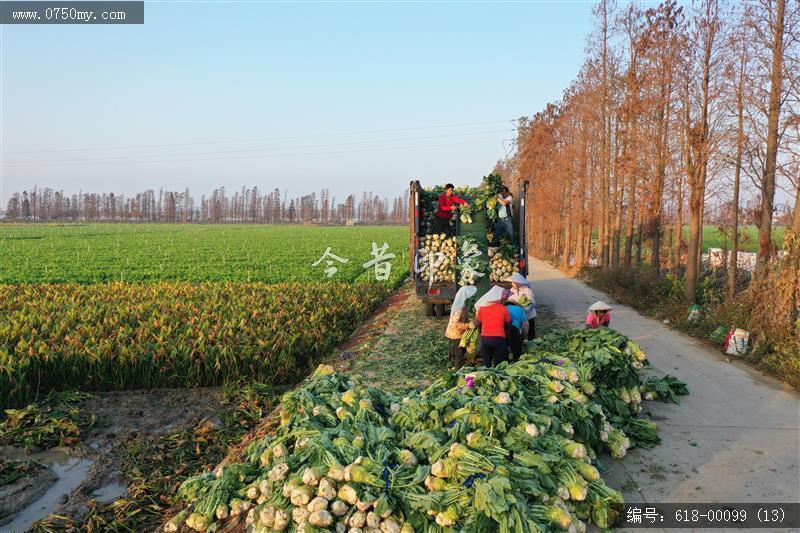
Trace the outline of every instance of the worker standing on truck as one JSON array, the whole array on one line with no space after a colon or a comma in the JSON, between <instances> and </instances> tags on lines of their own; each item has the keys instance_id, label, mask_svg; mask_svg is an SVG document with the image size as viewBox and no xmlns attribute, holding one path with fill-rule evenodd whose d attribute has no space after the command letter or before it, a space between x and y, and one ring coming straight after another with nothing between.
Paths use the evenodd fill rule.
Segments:
<instances>
[{"instance_id":1,"label":"worker standing on truck","mask_svg":"<svg viewBox=\"0 0 800 533\"><path fill-rule=\"evenodd\" d=\"M507 308L503 305L504 291L503 287L495 286L479 299L476 305L477 312L475 322L476 326L481 329L481 345L480 350L483 366L488 367L493 366L507 360L509 351L506 335L506 328L511 326L511 317Z\"/></svg>"},{"instance_id":2,"label":"worker standing on truck","mask_svg":"<svg viewBox=\"0 0 800 533\"><path fill-rule=\"evenodd\" d=\"M452 237L453 233L453 229L450 223L452 216L453 206L457 204L460 205L467 205L467 202L454 194L454 184L448 183L445 187L445 192L440 195L438 201L438 207L436 215L436 233L445 233L447 237Z\"/></svg>"},{"instance_id":3,"label":"worker standing on truck","mask_svg":"<svg viewBox=\"0 0 800 533\"><path fill-rule=\"evenodd\" d=\"M477 288L474 286L463 286L457 292L451 307L450 316L446 331L446 336L450 341L450 354L449 359L451 363L457 370L463 366L466 352L466 348L460 346L462 338L465 332L473 326L468 316L469 312L467 305L467 300L476 294Z\"/></svg>"},{"instance_id":4,"label":"worker standing on truck","mask_svg":"<svg viewBox=\"0 0 800 533\"><path fill-rule=\"evenodd\" d=\"M500 194L497 195L498 211L493 234L492 245L496 246L499 244L501 236L506 235L511 243L514 239L514 232L512 220L512 206L513 198L508 187L504 186Z\"/></svg>"}]
</instances>

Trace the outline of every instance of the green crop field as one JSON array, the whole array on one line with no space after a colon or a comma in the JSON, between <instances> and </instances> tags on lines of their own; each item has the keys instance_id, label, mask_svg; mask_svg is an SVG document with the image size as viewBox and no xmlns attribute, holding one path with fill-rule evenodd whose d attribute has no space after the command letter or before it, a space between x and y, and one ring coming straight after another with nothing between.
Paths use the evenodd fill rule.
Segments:
<instances>
[{"instance_id":1,"label":"green crop field","mask_svg":"<svg viewBox=\"0 0 800 533\"><path fill-rule=\"evenodd\" d=\"M703 250L705 251L711 248L730 248L731 244L729 236L724 234L719 227L708 225L703 227ZM758 229L754 226L744 226L740 228L740 238L739 247L741 251L748 252L758 252ZM785 227L773 227L773 240L778 248L781 246ZM685 238L688 239L688 227L684 228Z\"/></svg>"},{"instance_id":2,"label":"green crop field","mask_svg":"<svg viewBox=\"0 0 800 533\"><path fill-rule=\"evenodd\" d=\"M319 227L311 226L91 224L87 225L1 225L0 235L0 403L17 406L55 389L110 390L172 386L206 386L249 377L265 383L288 383L297 380L350 334L408 273L407 229L403 227ZM388 260L391 268L386 279L377 280L374 266L362 266L373 258L373 244L397 256ZM315 264L329 250L347 263L329 258ZM332 266L338 269L330 278L324 270Z\"/></svg>"},{"instance_id":3,"label":"green crop field","mask_svg":"<svg viewBox=\"0 0 800 533\"><path fill-rule=\"evenodd\" d=\"M722 232L718 226L708 225L703 227L703 237L702 248L704 252L711 248L730 248L731 244L728 236ZM739 245L740 251L747 252L758 252L758 229L754 226L742 226L740 229L740 238ZM773 227L773 240L777 248L781 247L785 227ZM662 238L662 246L668 246L669 242L669 228L666 228ZM688 243L689 233L689 227L684 225L683 230L684 238ZM595 241L597 240L597 229L594 229L592 234ZM643 246L649 249L647 240ZM623 237L621 246L624 246L625 239Z\"/></svg>"},{"instance_id":4,"label":"green crop field","mask_svg":"<svg viewBox=\"0 0 800 533\"><path fill-rule=\"evenodd\" d=\"M322 227L318 226L250 225L71 224L59 225L30 224L0 224L0 283L56 283L139 282L169 280L196 281L234 281L255 282L314 281L328 279L324 272L325 262L312 266L330 246L332 253L349 262L345 263L333 262L338 271L330 280L347 282L368 278L373 273L361 266L371 259L372 243L389 245L387 252L397 255L392 261L393 271L400 275L408 270L408 230L405 226Z\"/></svg>"}]
</instances>

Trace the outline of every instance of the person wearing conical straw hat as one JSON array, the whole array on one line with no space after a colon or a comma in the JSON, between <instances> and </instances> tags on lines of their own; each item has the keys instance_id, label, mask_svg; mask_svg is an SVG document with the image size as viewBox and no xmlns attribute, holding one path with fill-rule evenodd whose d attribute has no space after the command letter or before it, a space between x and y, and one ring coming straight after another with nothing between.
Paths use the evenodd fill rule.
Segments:
<instances>
[{"instance_id":1,"label":"person wearing conical straw hat","mask_svg":"<svg viewBox=\"0 0 800 533\"><path fill-rule=\"evenodd\" d=\"M477 310L475 324L481 331L481 345L480 350L483 366L487 367L496 365L508 359L509 348L506 336L506 330L511 324L511 317L509 311L503 304L505 296L503 287L495 286L480 298L475 306Z\"/></svg>"},{"instance_id":2,"label":"person wearing conical straw hat","mask_svg":"<svg viewBox=\"0 0 800 533\"><path fill-rule=\"evenodd\" d=\"M508 300L522 307L526 313L529 325L527 333L527 339L531 340L535 338L535 319L537 315L535 297L529 281L521 274L518 271L504 281L511 282L510 296Z\"/></svg>"},{"instance_id":3,"label":"person wearing conical straw hat","mask_svg":"<svg viewBox=\"0 0 800 533\"><path fill-rule=\"evenodd\" d=\"M603 301L597 301L589 307L586 319L586 329L596 329L600 327L609 327L611 320L611 313L612 307Z\"/></svg>"},{"instance_id":4,"label":"person wearing conical straw hat","mask_svg":"<svg viewBox=\"0 0 800 533\"><path fill-rule=\"evenodd\" d=\"M465 332L473 326L468 317L468 311L467 302L477 291L476 286L463 286L457 292L451 307L450 316L446 331L446 336L450 341L450 361L454 366L456 370L463 366L466 350L466 348L461 347L461 340Z\"/></svg>"}]
</instances>

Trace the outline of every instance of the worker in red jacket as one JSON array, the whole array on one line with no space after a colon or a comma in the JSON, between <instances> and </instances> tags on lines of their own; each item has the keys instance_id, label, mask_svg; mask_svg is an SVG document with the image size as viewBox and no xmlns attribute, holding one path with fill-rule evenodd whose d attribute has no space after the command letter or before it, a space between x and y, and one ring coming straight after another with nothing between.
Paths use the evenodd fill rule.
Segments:
<instances>
[{"instance_id":1,"label":"worker in red jacket","mask_svg":"<svg viewBox=\"0 0 800 533\"><path fill-rule=\"evenodd\" d=\"M444 233L450 238L453 234L453 230L450 224L452 213L455 205L467 205L466 201L458 197L454 193L454 185L449 183L445 187L445 192L440 195L438 201L438 207L436 215L436 233Z\"/></svg>"}]
</instances>

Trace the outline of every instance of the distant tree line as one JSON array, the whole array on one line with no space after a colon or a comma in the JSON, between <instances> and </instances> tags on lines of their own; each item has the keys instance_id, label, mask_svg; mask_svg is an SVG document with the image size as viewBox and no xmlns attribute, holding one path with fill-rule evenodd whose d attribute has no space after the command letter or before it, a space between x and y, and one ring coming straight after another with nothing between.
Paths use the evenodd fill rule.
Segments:
<instances>
[{"instance_id":1,"label":"distant tree line","mask_svg":"<svg viewBox=\"0 0 800 533\"><path fill-rule=\"evenodd\" d=\"M129 196L112 193L91 193L67 194L63 191L35 187L30 191L15 192L8 201L5 216L5 220L22 221L83 221L189 223L193 222L216 223L305 223L338 224L352 223L367 224L405 224L408 220L408 199L402 195L390 200L365 191L359 199L352 193L339 202L327 189L304 196L292 198L276 189L264 194L256 187L245 187L230 194L224 187L217 188L208 196L202 195L198 201L190 193L188 188L183 191L148 190Z\"/></svg>"}]
</instances>

